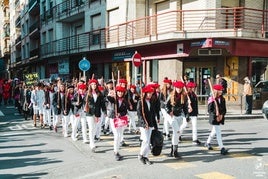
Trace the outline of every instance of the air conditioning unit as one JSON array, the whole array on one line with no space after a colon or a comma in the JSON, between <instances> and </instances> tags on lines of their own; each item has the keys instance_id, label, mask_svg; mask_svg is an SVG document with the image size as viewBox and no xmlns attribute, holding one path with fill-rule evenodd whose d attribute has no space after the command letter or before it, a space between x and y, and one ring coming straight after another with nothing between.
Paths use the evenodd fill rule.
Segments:
<instances>
[{"instance_id":1,"label":"air conditioning unit","mask_svg":"<svg viewBox=\"0 0 268 179\"><path fill-rule=\"evenodd\" d=\"M198 49L198 55L201 56L217 56L222 55L222 49Z\"/></svg>"}]
</instances>

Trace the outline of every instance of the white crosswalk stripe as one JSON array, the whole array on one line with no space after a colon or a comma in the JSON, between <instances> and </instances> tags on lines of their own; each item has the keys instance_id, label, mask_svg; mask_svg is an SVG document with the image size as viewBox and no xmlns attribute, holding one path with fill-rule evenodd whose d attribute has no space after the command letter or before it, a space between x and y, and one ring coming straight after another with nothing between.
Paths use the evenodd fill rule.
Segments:
<instances>
[{"instance_id":1,"label":"white crosswalk stripe","mask_svg":"<svg viewBox=\"0 0 268 179\"><path fill-rule=\"evenodd\" d=\"M0 116L5 116L1 110L0 111Z\"/></svg>"}]
</instances>

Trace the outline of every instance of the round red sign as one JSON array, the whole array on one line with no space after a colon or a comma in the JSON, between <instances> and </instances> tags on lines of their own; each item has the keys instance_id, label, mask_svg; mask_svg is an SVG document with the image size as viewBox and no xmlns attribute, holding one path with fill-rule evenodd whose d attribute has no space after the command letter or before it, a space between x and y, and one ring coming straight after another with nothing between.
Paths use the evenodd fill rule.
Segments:
<instances>
[{"instance_id":1,"label":"round red sign","mask_svg":"<svg viewBox=\"0 0 268 179\"><path fill-rule=\"evenodd\" d=\"M134 66L138 67L141 66L142 62L141 59L141 55L140 54L136 52L133 56L132 59L132 63L133 61Z\"/></svg>"}]
</instances>

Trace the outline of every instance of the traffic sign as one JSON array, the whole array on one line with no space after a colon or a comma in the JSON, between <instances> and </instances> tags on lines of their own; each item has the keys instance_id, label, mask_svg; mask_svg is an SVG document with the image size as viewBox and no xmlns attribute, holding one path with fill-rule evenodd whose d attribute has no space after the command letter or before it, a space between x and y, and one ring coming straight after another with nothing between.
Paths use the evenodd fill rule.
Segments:
<instances>
[{"instance_id":1,"label":"traffic sign","mask_svg":"<svg viewBox=\"0 0 268 179\"><path fill-rule=\"evenodd\" d=\"M89 61L84 57L81 61L80 59L79 65L79 69L83 71L88 71L90 69L91 65Z\"/></svg>"},{"instance_id":2,"label":"traffic sign","mask_svg":"<svg viewBox=\"0 0 268 179\"><path fill-rule=\"evenodd\" d=\"M133 61L134 66L138 67L141 66L142 63L141 59L141 55L137 52L136 51L132 58L132 63Z\"/></svg>"}]
</instances>

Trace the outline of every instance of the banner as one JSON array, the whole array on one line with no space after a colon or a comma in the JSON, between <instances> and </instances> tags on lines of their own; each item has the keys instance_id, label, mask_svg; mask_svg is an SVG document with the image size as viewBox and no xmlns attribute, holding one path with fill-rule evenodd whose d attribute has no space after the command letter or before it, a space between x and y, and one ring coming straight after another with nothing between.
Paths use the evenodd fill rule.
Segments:
<instances>
[{"instance_id":1,"label":"banner","mask_svg":"<svg viewBox=\"0 0 268 179\"><path fill-rule=\"evenodd\" d=\"M25 74L24 76L26 85L29 86L33 85L37 82L39 81L39 74L37 73L28 73L30 74Z\"/></svg>"}]
</instances>

